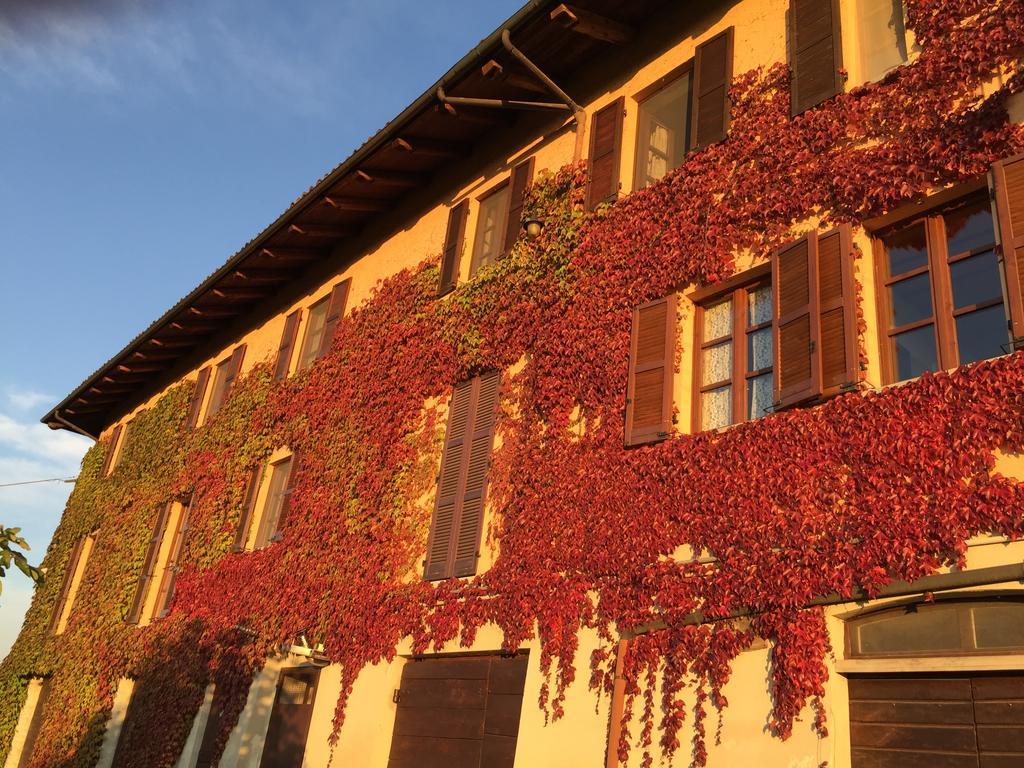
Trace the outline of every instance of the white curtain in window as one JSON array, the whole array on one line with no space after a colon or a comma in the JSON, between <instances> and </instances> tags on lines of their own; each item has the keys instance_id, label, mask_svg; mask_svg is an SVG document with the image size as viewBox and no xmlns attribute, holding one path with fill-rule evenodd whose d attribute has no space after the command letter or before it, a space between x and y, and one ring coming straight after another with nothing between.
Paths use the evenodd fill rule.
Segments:
<instances>
[{"instance_id":1,"label":"white curtain in window","mask_svg":"<svg viewBox=\"0 0 1024 768\"><path fill-rule=\"evenodd\" d=\"M903 0L858 0L858 21L860 44L860 61L864 78L870 82L881 79L890 70L908 61L907 38Z\"/></svg>"}]
</instances>

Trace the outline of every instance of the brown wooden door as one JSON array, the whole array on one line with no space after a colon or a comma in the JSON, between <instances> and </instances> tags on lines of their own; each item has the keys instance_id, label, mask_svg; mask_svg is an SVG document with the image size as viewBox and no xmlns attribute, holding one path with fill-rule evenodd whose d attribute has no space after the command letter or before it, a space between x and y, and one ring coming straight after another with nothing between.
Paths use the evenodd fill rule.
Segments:
<instances>
[{"instance_id":1,"label":"brown wooden door","mask_svg":"<svg viewBox=\"0 0 1024 768\"><path fill-rule=\"evenodd\" d=\"M524 653L510 657L494 656L468 656L411 660L404 666L388 768L513 768L528 657Z\"/></svg>"},{"instance_id":2,"label":"brown wooden door","mask_svg":"<svg viewBox=\"0 0 1024 768\"><path fill-rule=\"evenodd\" d=\"M301 667L282 670L279 680L260 765L261 768L301 768L313 709L320 670L314 667Z\"/></svg>"},{"instance_id":3,"label":"brown wooden door","mask_svg":"<svg viewBox=\"0 0 1024 768\"><path fill-rule=\"evenodd\" d=\"M856 678L849 680L852 768L1024 768L1024 675L993 674L989 675L889 677Z\"/></svg>"}]
</instances>

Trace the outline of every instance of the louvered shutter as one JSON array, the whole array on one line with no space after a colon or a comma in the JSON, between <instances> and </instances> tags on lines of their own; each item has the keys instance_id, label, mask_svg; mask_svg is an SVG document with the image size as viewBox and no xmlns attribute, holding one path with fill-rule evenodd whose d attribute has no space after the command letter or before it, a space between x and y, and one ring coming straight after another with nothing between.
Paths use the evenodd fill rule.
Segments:
<instances>
[{"instance_id":1,"label":"louvered shutter","mask_svg":"<svg viewBox=\"0 0 1024 768\"><path fill-rule=\"evenodd\" d=\"M156 606L155 615L162 618L167 615L174 592L174 586L189 527L189 521L191 509L191 501L183 507L174 536L162 577Z\"/></svg>"},{"instance_id":2,"label":"louvered shutter","mask_svg":"<svg viewBox=\"0 0 1024 768\"><path fill-rule=\"evenodd\" d=\"M588 210L594 210L600 203L613 200L617 197L619 186L619 173L624 105L624 99L620 98L594 114L591 136L586 203Z\"/></svg>"},{"instance_id":3,"label":"louvered shutter","mask_svg":"<svg viewBox=\"0 0 1024 768\"><path fill-rule=\"evenodd\" d=\"M775 377L775 401L779 409L807 400L820 392L820 366L817 361L818 333L819 324L817 258L817 238L815 232L776 251L772 257L773 295L773 342Z\"/></svg>"},{"instance_id":4,"label":"louvered shutter","mask_svg":"<svg viewBox=\"0 0 1024 768\"><path fill-rule=\"evenodd\" d=\"M462 501L456 517L453 574L456 578L475 574L478 556L488 471L493 440L493 433L500 386L500 373L490 372L479 376L475 381L476 394L469 442L464 452L466 466Z\"/></svg>"},{"instance_id":5,"label":"louvered shutter","mask_svg":"<svg viewBox=\"0 0 1024 768\"><path fill-rule=\"evenodd\" d=\"M221 403L225 402L235 381L241 373L242 366L247 345L243 343L239 345L234 349L227 369Z\"/></svg>"},{"instance_id":6,"label":"louvered shutter","mask_svg":"<svg viewBox=\"0 0 1024 768\"><path fill-rule=\"evenodd\" d=\"M854 271L854 258L851 229L847 224L818 236L817 250L818 258L818 297L821 380L822 393L827 394L854 386L859 378L859 366L857 336L857 320Z\"/></svg>"},{"instance_id":7,"label":"louvered shutter","mask_svg":"<svg viewBox=\"0 0 1024 768\"><path fill-rule=\"evenodd\" d=\"M167 526L171 506L169 503L162 506L158 514L152 537L149 542L133 600L127 619L128 623L137 624L141 619L143 609L148 588L153 579L161 545Z\"/></svg>"},{"instance_id":8,"label":"louvered shutter","mask_svg":"<svg viewBox=\"0 0 1024 768\"><path fill-rule=\"evenodd\" d=\"M692 149L699 149L724 139L728 131L730 103L728 90L732 80L733 28L731 27L697 47L694 68L694 98L692 112L691 143Z\"/></svg>"},{"instance_id":9,"label":"louvered shutter","mask_svg":"<svg viewBox=\"0 0 1024 768\"><path fill-rule=\"evenodd\" d=\"M449 211L449 216L442 258L440 280L438 292L439 296L447 294L457 286L460 261L463 251L465 239L465 233L469 204L468 200L464 200Z\"/></svg>"},{"instance_id":10,"label":"louvered shutter","mask_svg":"<svg viewBox=\"0 0 1024 768\"><path fill-rule=\"evenodd\" d=\"M123 427L120 423L114 429L108 442L104 458L101 475L105 477L111 473L113 469L113 462L114 458L117 453L118 443Z\"/></svg>"},{"instance_id":11,"label":"louvered shutter","mask_svg":"<svg viewBox=\"0 0 1024 768\"><path fill-rule=\"evenodd\" d=\"M839 71L842 67L842 51L838 0L791 0L789 15L790 29L791 101L792 114L796 115L841 92L843 88L842 78Z\"/></svg>"},{"instance_id":12,"label":"louvered shutter","mask_svg":"<svg viewBox=\"0 0 1024 768\"><path fill-rule=\"evenodd\" d=\"M334 286L331 295L317 359L321 358L328 354L331 349L337 325L344 314L351 281L346 280Z\"/></svg>"},{"instance_id":13,"label":"louvered shutter","mask_svg":"<svg viewBox=\"0 0 1024 768\"><path fill-rule=\"evenodd\" d=\"M239 520L232 551L238 552L244 549L248 536L249 529L253 518L262 474L262 467L258 466L251 470L248 481L241 515Z\"/></svg>"},{"instance_id":14,"label":"louvered shutter","mask_svg":"<svg viewBox=\"0 0 1024 768\"><path fill-rule=\"evenodd\" d=\"M525 192L532 180L534 169L534 157L516 165L512 171L502 255L507 254L510 250L522 231L522 215L525 199Z\"/></svg>"},{"instance_id":15,"label":"louvered shutter","mask_svg":"<svg viewBox=\"0 0 1024 768\"><path fill-rule=\"evenodd\" d=\"M66 566L60 593L53 609L47 631L51 636L55 633L68 598L86 539L80 539L73 548Z\"/></svg>"},{"instance_id":16,"label":"louvered shutter","mask_svg":"<svg viewBox=\"0 0 1024 768\"><path fill-rule=\"evenodd\" d=\"M283 492L278 518L277 529L272 538L275 542L281 539L281 533L290 510L294 490L297 480L300 463L299 453L295 452L290 459L288 471L288 475Z\"/></svg>"},{"instance_id":17,"label":"louvered shutter","mask_svg":"<svg viewBox=\"0 0 1024 768\"><path fill-rule=\"evenodd\" d=\"M460 489L467 430L471 428L471 409L474 392L474 380L467 380L456 385L450 402L447 428L434 515L429 535L425 579L434 580L449 578L452 574L450 552L455 526L455 519Z\"/></svg>"},{"instance_id":18,"label":"louvered shutter","mask_svg":"<svg viewBox=\"0 0 1024 768\"><path fill-rule=\"evenodd\" d=\"M202 403L205 396L210 374L210 366L206 366L199 371L194 391L192 397L186 423L186 430L192 430L197 424Z\"/></svg>"},{"instance_id":19,"label":"louvered shutter","mask_svg":"<svg viewBox=\"0 0 1024 768\"><path fill-rule=\"evenodd\" d=\"M653 442L668 437L672 428L673 387L676 329L676 296L672 295L634 309L631 339L625 425L626 445L636 445Z\"/></svg>"},{"instance_id":20,"label":"louvered shutter","mask_svg":"<svg viewBox=\"0 0 1024 768\"><path fill-rule=\"evenodd\" d=\"M992 170L993 195L998 219L1000 251L1004 269L1005 292L1010 313L1010 329L1015 340L1024 340L1024 268L1024 154L994 163Z\"/></svg>"},{"instance_id":21,"label":"louvered shutter","mask_svg":"<svg viewBox=\"0 0 1024 768\"><path fill-rule=\"evenodd\" d=\"M275 368L274 380L284 380L288 375L293 351L297 335L300 314L300 310L295 310L286 317L281 340L279 346Z\"/></svg>"}]
</instances>

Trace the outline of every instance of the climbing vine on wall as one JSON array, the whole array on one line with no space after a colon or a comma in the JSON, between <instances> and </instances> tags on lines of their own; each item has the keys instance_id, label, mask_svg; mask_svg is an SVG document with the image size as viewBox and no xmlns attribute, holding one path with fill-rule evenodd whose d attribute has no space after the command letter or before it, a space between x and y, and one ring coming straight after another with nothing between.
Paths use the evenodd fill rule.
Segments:
<instances>
[{"instance_id":1,"label":"climbing vine on wall","mask_svg":"<svg viewBox=\"0 0 1024 768\"><path fill-rule=\"evenodd\" d=\"M985 99L978 88L1024 48L1024 0L907 0L910 21L922 50L916 62L791 120L786 66L749 71L734 79L730 138L692 156L667 178L590 215L583 208L584 171L575 165L541 177L528 193L528 209L547 223L539 240L517 242L510 255L443 300L436 299L437 258L393 276L339 324L331 354L286 382L273 382L268 363L239 380L224 408L197 431L183 432L191 384L177 385L134 421L122 461L111 477L99 478L103 444L90 451L44 565L60 574L77 539L100 530L68 628L58 640L44 636L60 580L39 590L18 642L0 668L0 744L10 741L29 675L51 675L49 711L32 767L94 765L118 679L138 679L117 760L131 766L173 766L210 680L224 693L221 746L243 706L251 678L271 654L302 630L344 670L336 726L361 668L392 656L407 637L419 653L455 640L469 646L481 625L498 625L509 650L537 637L548 682L539 703L560 717L582 629L591 627L606 643L592 656L591 687L610 693L618 631L647 626L623 659L627 695L620 755L633 746L675 754L683 721L693 718L692 763L706 763L706 706L722 709L732 659L757 635L772 642L770 731L785 739L809 704L820 733L828 640L821 611L801 609L816 596L917 578L964 560L967 538L979 532L1021 535L1024 488L992 472L994 450L1024 450L1024 357L1019 353L876 392L847 394L816 408L780 413L721 432L676 436L658 445L626 451L621 444L631 308L678 288L725 279L742 253L765 254L792 236L802 221L854 222L884 212L934 187L982 175L992 161L1024 149L1024 134L1006 120L1005 99L1024 88L1019 73ZM491 569L474 579L431 584L419 580L448 395L454 382L489 367L508 371L488 494L498 555ZM155 514L164 501L192 497L189 538L171 615L142 629L124 623ZM303 455L283 540L255 553L230 552L249 471L282 445ZM749 624L691 622L695 610L716 619L742 608L753 612ZM680 545L713 553L716 562L679 562L671 556ZM682 704L685 691L696 691L692 711Z\"/></svg>"}]
</instances>

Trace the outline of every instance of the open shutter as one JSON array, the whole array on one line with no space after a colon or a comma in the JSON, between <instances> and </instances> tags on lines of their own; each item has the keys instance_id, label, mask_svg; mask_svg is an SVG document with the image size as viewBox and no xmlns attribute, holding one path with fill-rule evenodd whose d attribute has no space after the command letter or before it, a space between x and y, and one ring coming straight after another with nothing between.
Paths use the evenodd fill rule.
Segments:
<instances>
[{"instance_id":1,"label":"open shutter","mask_svg":"<svg viewBox=\"0 0 1024 768\"><path fill-rule=\"evenodd\" d=\"M450 553L455 527L455 518L463 467L463 455L466 442L467 430L471 428L471 410L474 392L474 380L467 380L456 385L451 399L434 515L430 529L424 578L429 581L448 578L453 574Z\"/></svg>"},{"instance_id":2,"label":"open shutter","mask_svg":"<svg viewBox=\"0 0 1024 768\"><path fill-rule=\"evenodd\" d=\"M440 280L438 291L438 295L443 296L456 288L458 280L460 260L464 247L466 226L469 204L469 200L463 200L449 211L449 216L442 258Z\"/></svg>"},{"instance_id":3,"label":"open shutter","mask_svg":"<svg viewBox=\"0 0 1024 768\"><path fill-rule=\"evenodd\" d=\"M626 408L625 441L628 446L653 442L667 437L672 430L673 387L676 329L676 296L672 294L667 297L636 308L633 315Z\"/></svg>"},{"instance_id":4,"label":"open shutter","mask_svg":"<svg viewBox=\"0 0 1024 768\"><path fill-rule=\"evenodd\" d=\"M857 322L852 235L850 225L845 225L818 236L817 250L818 258L818 297L821 379L822 393L827 394L855 386L859 378L859 367L857 333Z\"/></svg>"},{"instance_id":5,"label":"open shutter","mask_svg":"<svg viewBox=\"0 0 1024 768\"><path fill-rule=\"evenodd\" d=\"M332 346L336 328L345 311L351 280L346 280L334 286L331 295L317 359L321 358L327 355Z\"/></svg>"},{"instance_id":6,"label":"open shutter","mask_svg":"<svg viewBox=\"0 0 1024 768\"><path fill-rule=\"evenodd\" d=\"M171 505L169 503L162 506L158 514L153 534L148 546L131 607L126 622L136 625L141 619L143 609L148 588L154 576L161 544L167 526Z\"/></svg>"},{"instance_id":7,"label":"open shutter","mask_svg":"<svg viewBox=\"0 0 1024 768\"><path fill-rule=\"evenodd\" d=\"M500 386L500 372L493 371L481 375L474 382L476 392L469 443L464 450L465 471L464 488L456 518L453 575L459 577L475 574L479 550L487 477L490 462L496 411Z\"/></svg>"},{"instance_id":8,"label":"open shutter","mask_svg":"<svg viewBox=\"0 0 1024 768\"><path fill-rule=\"evenodd\" d=\"M525 192L532 180L534 169L534 157L516 165L512 171L502 255L507 254L522 232L521 218L525 200Z\"/></svg>"},{"instance_id":9,"label":"open shutter","mask_svg":"<svg viewBox=\"0 0 1024 768\"><path fill-rule=\"evenodd\" d=\"M693 149L699 149L724 139L728 131L730 104L728 91L732 78L733 42L733 28L731 27L697 47L694 68L694 101L692 110L691 145Z\"/></svg>"},{"instance_id":10,"label":"open shutter","mask_svg":"<svg viewBox=\"0 0 1024 768\"><path fill-rule=\"evenodd\" d=\"M792 114L796 115L841 92L843 88L842 76L839 71L842 67L842 51L838 0L791 0L789 15L790 31L791 98Z\"/></svg>"},{"instance_id":11,"label":"open shutter","mask_svg":"<svg viewBox=\"0 0 1024 768\"><path fill-rule=\"evenodd\" d=\"M232 551L238 552L244 549L253 517L262 475L262 465L252 468L248 480L242 513L236 531L235 539L232 547Z\"/></svg>"},{"instance_id":12,"label":"open shutter","mask_svg":"<svg viewBox=\"0 0 1024 768\"><path fill-rule=\"evenodd\" d=\"M174 587L181 557L189 526L189 521L191 509L191 501L183 507L174 536L162 577L156 606L155 615L162 618L167 615L174 592Z\"/></svg>"},{"instance_id":13,"label":"open shutter","mask_svg":"<svg viewBox=\"0 0 1024 768\"><path fill-rule=\"evenodd\" d=\"M246 344L242 343L233 350L226 374L222 398L222 404L226 400L235 380L240 375L246 349Z\"/></svg>"},{"instance_id":14,"label":"open shutter","mask_svg":"<svg viewBox=\"0 0 1024 768\"><path fill-rule=\"evenodd\" d=\"M289 314L286 318L275 366L274 380L283 380L288 376L293 350L297 335L300 313L299 309Z\"/></svg>"},{"instance_id":15,"label":"open shutter","mask_svg":"<svg viewBox=\"0 0 1024 768\"><path fill-rule=\"evenodd\" d=\"M773 299L773 338L776 408L782 408L802 402L815 396L821 391L821 370L817 353L819 324L817 258L817 236L815 232L776 251L772 257Z\"/></svg>"},{"instance_id":16,"label":"open shutter","mask_svg":"<svg viewBox=\"0 0 1024 768\"><path fill-rule=\"evenodd\" d=\"M51 636L55 633L69 595L74 576L77 571L85 541L84 537L78 541L72 551L65 569L61 590L53 609L47 631Z\"/></svg>"},{"instance_id":17,"label":"open shutter","mask_svg":"<svg viewBox=\"0 0 1024 768\"><path fill-rule=\"evenodd\" d=\"M214 693L204 729L195 768L216 768L219 755L222 750L218 750L218 739L221 729L221 720L224 709L225 699L221 687L215 686Z\"/></svg>"},{"instance_id":18,"label":"open shutter","mask_svg":"<svg viewBox=\"0 0 1024 768\"><path fill-rule=\"evenodd\" d=\"M319 679L320 669L315 667L300 667L282 670L266 733L266 737L259 768L299 768L303 763L305 751Z\"/></svg>"},{"instance_id":19,"label":"open shutter","mask_svg":"<svg viewBox=\"0 0 1024 768\"><path fill-rule=\"evenodd\" d=\"M621 97L595 114L591 131L591 141L588 165L588 179L586 199L587 210L594 210L600 203L613 200L617 197L619 186L619 174L624 106L624 99Z\"/></svg>"},{"instance_id":20,"label":"open shutter","mask_svg":"<svg viewBox=\"0 0 1024 768\"><path fill-rule=\"evenodd\" d=\"M114 429L108 442L104 458L101 476L105 477L111 473L113 469L113 461L118 449L118 443L123 427L120 423Z\"/></svg>"},{"instance_id":21,"label":"open shutter","mask_svg":"<svg viewBox=\"0 0 1024 768\"><path fill-rule=\"evenodd\" d=\"M206 391L210 375L210 366L206 366L199 371L194 391L192 397L186 423L186 430L192 430L197 424L201 407Z\"/></svg>"},{"instance_id":22,"label":"open shutter","mask_svg":"<svg viewBox=\"0 0 1024 768\"><path fill-rule=\"evenodd\" d=\"M1017 347L1024 338L1024 259L1024 154L996 162L992 168L992 190L998 221L998 232L1005 284L1005 292L1010 313L1010 328Z\"/></svg>"},{"instance_id":23,"label":"open shutter","mask_svg":"<svg viewBox=\"0 0 1024 768\"><path fill-rule=\"evenodd\" d=\"M292 501L292 497L297 480L300 463L300 459L299 455L296 451L291 457L289 464L288 475L282 494L282 498L278 516L277 529L273 537L275 541L280 540L282 531L289 512Z\"/></svg>"}]
</instances>

